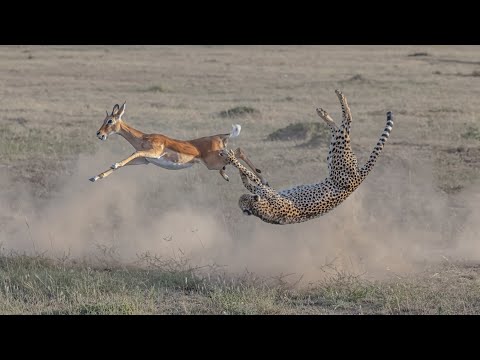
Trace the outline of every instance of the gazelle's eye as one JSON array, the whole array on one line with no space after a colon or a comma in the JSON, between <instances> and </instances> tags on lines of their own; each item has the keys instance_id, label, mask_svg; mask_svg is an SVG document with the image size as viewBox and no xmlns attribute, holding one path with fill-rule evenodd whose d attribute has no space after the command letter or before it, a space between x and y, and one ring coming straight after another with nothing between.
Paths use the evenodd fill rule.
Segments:
<instances>
[{"instance_id":1,"label":"gazelle's eye","mask_svg":"<svg viewBox=\"0 0 480 360\"><path fill-rule=\"evenodd\" d=\"M107 124L112 124L113 122L112 118L111 120L110 118L107 122Z\"/></svg>"}]
</instances>

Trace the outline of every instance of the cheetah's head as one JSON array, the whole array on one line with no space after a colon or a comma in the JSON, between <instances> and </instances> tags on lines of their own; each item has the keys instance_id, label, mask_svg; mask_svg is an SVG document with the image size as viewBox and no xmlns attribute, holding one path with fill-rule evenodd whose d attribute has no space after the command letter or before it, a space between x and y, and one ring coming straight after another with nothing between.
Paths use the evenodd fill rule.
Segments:
<instances>
[{"instance_id":1,"label":"cheetah's head","mask_svg":"<svg viewBox=\"0 0 480 360\"><path fill-rule=\"evenodd\" d=\"M259 216L260 210L264 207L265 199L261 199L259 195L244 194L240 198L238 203L240 208L244 214L249 216L252 215Z\"/></svg>"}]
</instances>

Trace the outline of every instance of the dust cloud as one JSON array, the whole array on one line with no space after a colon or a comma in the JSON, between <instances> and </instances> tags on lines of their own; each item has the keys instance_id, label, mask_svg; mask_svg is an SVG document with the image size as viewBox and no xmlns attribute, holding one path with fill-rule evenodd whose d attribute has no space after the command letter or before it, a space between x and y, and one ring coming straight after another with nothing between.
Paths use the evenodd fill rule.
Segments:
<instances>
[{"instance_id":1,"label":"dust cloud","mask_svg":"<svg viewBox=\"0 0 480 360\"><path fill-rule=\"evenodd\" d=\"M252 216L243 216L237 205L238 196L246 192L239 181L226 182L214 171L207 171L201 164L182 171L168 171L151 165L126 167L95 183L88 182L88 178L108 168L119 156L104 149L93 156L81 156L71 170L72 175L57 180L59 189L47 200L39 200L27 185L10 178L8 172L3 170L0 175L0 218L1 222L0 241L3 251L38 253L53 257L68 256L75 259L93 259L107 252L126 264L135 262L141 254L149 253L164 258L185 258L194 266L217 264L232 273L250 271L263 276L289 275L285 279L308 281L319 280L333 269L377 279L396 274L415 272L432 263L455 259L475 261L480 259L480 247L476 241L479 228L479 200L473 189L463 191L459 196L451 197L435 189L431 170L426 165L399 159L384 163L381 157L375 168L359 189L335 209L324 216L304 223L282 226L267 224ZM231 167L228 171L231 178L239 175Z\"/></svg>"}]
</instances>

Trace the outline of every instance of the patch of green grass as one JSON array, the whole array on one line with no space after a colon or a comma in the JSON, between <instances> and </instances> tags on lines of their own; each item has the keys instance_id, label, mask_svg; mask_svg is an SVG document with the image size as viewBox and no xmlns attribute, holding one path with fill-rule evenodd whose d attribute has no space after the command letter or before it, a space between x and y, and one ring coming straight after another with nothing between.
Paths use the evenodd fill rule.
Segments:
<instances>
[{"instance_id":1,"label":"patch of green grass","mask_svg":"<svg viewBox=\"0 0 480 360\"><path fill-rule=\"evenodd\" d=\"M470 73L456 73L457 76L468 77L480 77L480 71L476 70Z\"/></svg>"},{"instance_id":2,"label":"patch of green grass","mask_svg":"<svg viewBox=\"0 0 480 360\"><path fill-rule=\"evenodd\" d=\"M382 295L378 290L375 283L347 274L338 274L317 284L308 294L307 298L309 304L314 305L321 306L329 309L335 311L358 313L362 307L367 311L372 312L381 311L381 304L385 302Z\"/></svg>"},{"instance_id":3,"label":"patch of green grass","mask_svg":"<svg viewBox=\"0 0 480 360\"><path fill-rule=\"evenodd\" d=\"M340 274L322 282L300 298L304 301L308 299L307 304L325 307L331 312L349 314L471 314L480 312L480 290L478 286L480 278L478 272L474 270L475 275L466 276L472 269L453 266L446 266L432 275L431 273L383 281L369 281L346 274Z\"/></svg>"},{"instance_id":4,"label":"patch of green grass","mask_svg":"<svg viewBox=\"0 0 480 360\"><path fill-rule=\"evenodd\" d=\"M425 57L432 56L428 53L426 52L414 52L416 53L412 53L407 56L411 57Z\"/></svg>"},{"instance_id":5,"label":"patch of green grass","mask_svg":"<svg viewBox=\"0 0 480 360\"><path fill-rule=\"evenodd\" d=\"M370 80L363 75L359 74L356 74L351 77L345 80L340 81L340 83L345 84L349 83L364 84L371 83L371 80Z\"/></svg>"},{"instance_id":6,"label":"patch of green grass","mask_svg":"<svg viewBox=\"0 0 480 360\"><path fill-rule=\"evenodd\" d=\"M277 304L278 290L265 287L257 287L241 284L236 286L215 287L210 297L214 307L222 314L234 315L282 314L282 308L281 304Z\"/></svg>"},{"instance_id":7,"label":"patch of green grass","mask_svg":"<svg viewBox=\"0 0 480 360\"><path fill-rule=\"evenodd\" d=\"M163 86L159 85L153 85L143 90L146 92L162 93L167 91Z\"/></svg>"},{"instance_id":8,"label":"patch of green grass","mask_svg":"<svg viewBox=\"0 0 480 360\"><path fill-rule=\"evenodd\" d=\"M343 273L337 273L307 287L294 288L292 284L287 284L250 276L234 276L212 271L203 275L191 269L186 273L182 265L176 270L169 265L157 263L156 268L126 267L111 267L107 270L84 263L75 263L65 260L51 260L41 256L0 255L0 314L192 314L220 314L231 315L256 314L480 314L480 267L456 266L452 264L443 265L427 273L381 281L369 281L361 277Z\"/></svg>"},{"instance_id":9,"label":"patch of green grass","mask_svg":"<svg viewBox=\"0 0 480 360\"><path fill-rule=\"evenodd\" d=\"M15 256L0 256L0 313L58 313L81 314L125 314L154 313L156 309L155 301L167 288L172 292L184 292L196 288L195 277L184 272L165 270L147 270L139 268L116 268L106 271L104 269L91 267L86 264L66 264L40 257Z\"/></svg>"},{"instance_id":10,"label":"patch of green grass","mask_svg":"<svg viewBox=\"0 0 480 360\"><path fill-rule=\"evenodd\" d=\"M259 111L252 107L246 106L238 106L228 110L222 111L219 114L220 117L225 118L230 118L241 117L247 115L259 115L260 113Z\"/></svg>"},{"instance_id":11,"label":"patch of green grass","mask_svg":"<svg viewBox=\"0 0 480 360\"><path fill-rule=\"evenodd\" d=\"M128 300L127 301L113 302L113 301L98 303L87 304L83 304L78 307L78 314L83 315L107 315L111 314L124 315L138 314L139 312L138 304L137 304Z\"/></svg>"},{"instance_id":12,"label":"patch of green grass","mask_svg":"<svg viewBox=\"0 0 480 360\"><path fill-rule=\"evenodd\" d=\"M29 160L50 158L54 158L60 160L64 160L80 153L93 153L93 141L91 136L89 136L80 129L74 129L67 131L57 131L54 129L47 129L4 126L0 128L0 150L3 160L13 161L29 159Z\"/></svg>"},{"instance_id":13,"label":"patch of green grass","mask_svg":"<svg viewBox=\"0 0 480 360\"><path fill-rule=\"evenodd\" d=\"M329 138L329 130L325 125L319 122L304 122L300 123L294 123L273 132L267 136L267 140L274 141L294 141L305 140L306 142L300 145L310 147L328 144Z\"/></svg>"},{"instance_id":14,"label":"patch of green grass","mask_svg":"<svg viewBox=\"0 0 480 360\"><path fill-rule=\"evenodd\" d=\"M480 132L478 128L478 127L471 125L467 127L464 133L462 133L461 137L465 139L469 139L480 140Z\"/></svg>"},{"instance_id":15,"label":"patch of green grass","mask_svg":"<svg viewBox=\"0 0 480 360\"><path fill-rule=\"evenodd\" d=\"M480 174L480 148L477 146L473 147L459 146L447 148L437 152L434 165L435 182L440 189L451 194L457 193L467 186L474 184L477 180ZM472 137L472 132L467 131L469 138L472 139L480 140L480 137Z\"/></svg>"},{"instance_id":16,"label":"patch of green grass","mask_svg":"<svg viewBox=\"0 0 480 360\"><path fill-rule=\"evenodd\" d=\"M330 134L326 131L324 132L311 137L308 141L297 146L301 147L305 147L310 148L322 146L328 146L328 145L330 141Z\"/></svg>"}]
</instances>

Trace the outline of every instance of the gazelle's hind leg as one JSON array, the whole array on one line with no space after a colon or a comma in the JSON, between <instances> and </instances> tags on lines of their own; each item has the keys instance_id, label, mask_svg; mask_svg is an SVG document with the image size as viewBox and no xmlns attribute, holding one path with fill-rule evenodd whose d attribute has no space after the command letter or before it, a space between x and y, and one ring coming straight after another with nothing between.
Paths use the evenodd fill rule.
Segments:
<instances>
[{"instance_id":1,"label":"gazelle's hind leg","mask_svg":"<svg viewBox=\"0 0 480 360\"><path fill-rule=\"evenodd\" d=\"M268 186L268 182L265 180L261 174L261 170L255 167L254 165L241 148L237 148L234 153L236 158L243 160L255 173L264 185Z\"/></svg>"},{"instance_id":2,"label":"gazelle's hind leg","mask_svg":"<svg viewBox=\"0 0 480 360\"><path fill-rule=\"evenodd\" d=\"M225 165L221 170L219 170L220 175L227 181L229 181L229 178L225 171L226 169Z\"/></svg>"},{"instance_id":3,"label":"gazelle's hind leg","mask_svg":"<svg viewBox=\"0 0 480 360\"><path fill-rule=\"evenodd\" d=\"M350 130L352 118L351 112L347 102L346 98L341 91L337 90L334 91L337 95L341 105L342 109L342 114L343 116L341 126L349 136Z\"/></svg>"}]
</instances>

